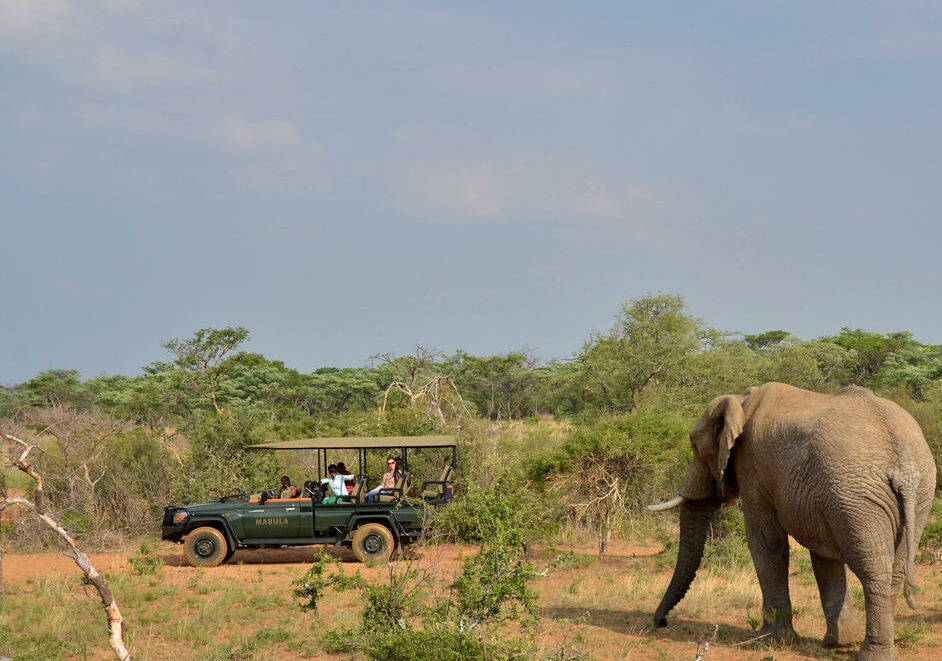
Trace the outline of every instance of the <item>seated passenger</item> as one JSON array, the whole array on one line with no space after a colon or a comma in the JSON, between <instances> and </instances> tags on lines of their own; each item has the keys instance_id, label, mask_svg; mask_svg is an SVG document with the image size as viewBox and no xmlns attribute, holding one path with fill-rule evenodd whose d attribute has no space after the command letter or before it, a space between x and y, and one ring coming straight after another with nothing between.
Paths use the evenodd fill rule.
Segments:
<instances>
[{"instance_id":1,"label":"seated passenger","mask_svg":"<svg viewBox=\"0 0 942 661\"><path fill-rule=\"evenodd\" d=\"M337 470L338 474L346 476L352 474L347 470L344 462L337 462ZM348 495L352 493L355 486L354 481L349 481L345 484Z\"/></svg>"},{"instance_id":2,"label":"seated passenger","mask_svg":"<svg viewBox=\"0 0 942 661\"><path fill-rule=\"evenodd\" d=\"M286 475L281 476L281 484L280 499L287 499L300 497L301 492L299 488L291 484L291 479Z\"/></svg>"},{"instance_id":3,"label":"seated passenger","mask_svg":"<svg viewBox=\"0 0 942 661\"><path fill-rule=\"evenodd\" d=\"M378 486L366 493L366 501L369 503L375 503L379 495L392 495L397 482L402 472L400 458L387 457L387 469L382 478Z\"/></svg>"},{"instance_id":4,"label":"seated passenger","mask_svg":"<svg viewBox=\"0 0 942 661\"><path fill-rule=\"evenodd\" d=\"M322 478L320 482L328 485L331 493L321 502L328 504L336 502L338 497L348 495L344 483L355 480L355 476L349 474L345 475L339 474L337 465L332 464L328 466L328 477Z\"/></svg>"}]
</instances>

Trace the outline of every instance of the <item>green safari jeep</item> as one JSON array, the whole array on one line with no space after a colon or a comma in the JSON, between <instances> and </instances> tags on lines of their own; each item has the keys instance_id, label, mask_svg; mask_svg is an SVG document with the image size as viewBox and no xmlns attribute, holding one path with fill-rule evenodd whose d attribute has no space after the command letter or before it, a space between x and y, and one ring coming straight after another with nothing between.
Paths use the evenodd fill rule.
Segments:
<instances>
[{"instance_id":1,"label":"green safari jeep","mask_svg":"<svg viewBox=\"0 0 942 661\"><path fill-rule=\"evenodd\" d=\"M263 450L313 450L317 452L318 474L326 474L328 450L358 450L360 467L353 492L337 499L325 498L327 485L315 480L305 482L300 498L281 499L272 490L250 495L238 494L199 504L165 507L162 523L162 539L184 544L184 556L191 566L213 567L227 561L239 549L327 544L349 547L360 561L388 560L396 549L423 537L429 506L446 502L453 494L453 483L449 480L456 463L455 439L451 436L344 438L317 438L251 446ZM385 502L367 503L364 497L367 491L366 468L367 450L400 449L405 471L395 490L380 499ZM450 448L450 464L445 464L441 480L425 481L421 498L409 497L408 452L410 448Z\"/></svg>"}]
</instances>

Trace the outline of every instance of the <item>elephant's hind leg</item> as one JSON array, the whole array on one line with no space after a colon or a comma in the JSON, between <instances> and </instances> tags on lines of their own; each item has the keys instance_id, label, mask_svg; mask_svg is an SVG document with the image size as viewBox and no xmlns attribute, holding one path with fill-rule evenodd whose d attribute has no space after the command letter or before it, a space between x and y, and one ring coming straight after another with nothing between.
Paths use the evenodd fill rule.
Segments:
<instances>
[{"instance_id":1,"label":"elephant's hind leg","mask_svg":"<svg viewBox=\"0 0 942 661\"><path fill-rule=\"evenodd\" d=\"M833 560L811 552L812 567L819 591L827 627L823 641L824 647L833 647L861 641L864 633L859 619L854 612L847 587L845 564L839 560Z\"/></svg>"},{"instance_id":2,"label":"elephant's hind leg","mask_svg":"<svg viewBox=\"0 0 942 661\"><path fill-rule=\"evenodd\" d=\"M887 571L884 576L876 577L861 576L861 582L865 597L867 618L866 635L858 656L859 661L894 661L897 657L894 644L893 627L893 618L895 602L899 588L899 582L893 579L891 572Z\"/></svg>"}]
</instances>

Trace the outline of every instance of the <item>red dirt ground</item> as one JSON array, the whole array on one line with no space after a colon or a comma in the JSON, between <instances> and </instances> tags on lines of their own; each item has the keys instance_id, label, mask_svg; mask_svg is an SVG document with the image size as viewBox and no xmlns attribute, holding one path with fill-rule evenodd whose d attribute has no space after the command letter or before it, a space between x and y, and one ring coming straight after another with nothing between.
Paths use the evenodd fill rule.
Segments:
<instances>
[{"instance_id":1,"label":"red dirt ground","mask_svg":"<svg viewBox=\"0 0 942 661\"><path fill-rule=\"evenodd\" d=\"M815 587L804 581L792 580L793 601L807 612L795 622L802 639L793 645L772 647L760 644L733 646L753 637L746 607L723 605L721 595L713 606L684 611L684 601L672 615L670 627L653 630L649 625L652 612L670 576L670 569L657 569L651 556L660 549L613 542L607 557L582 567L555 571L533 582L540 596L543 631L541 641L547 649L562 643L573 643L591 659L628 659L635 661L686 659L691 661L696 657L700 641L707 639L718 623L720 634L703 661L805 661L809 659L853 660L857 646L827 651L820 646L823 625ZM908 623L919 623L925 630L914 647L900 648L900 661L926 661L942 659L942 603L942 573L937 565L918 565L917 580L924 590L916 596L917 611L910 611L900 598L896 618L897 631ZM237 552L230 563L206 572L236 584L264 577L265 584L278 593L290 594L292 581L302 574L310 560L312 547ZM81 573L72 560L61 554L3 555L3 575L11 596L31 578ZM413 557L416 568L434 573L444 585L458 572L462 556L475 550L471 546L437 545L418 550ZM190 594L186 586L196 570L184 564L180 546L162 542L154 553L164 561L161 580L180 588L181 595ZM128 569L127 559L137 551L92 554L92 562L99 572L112 575ZM137 644L149 646L141 658L160 659L176 645L169 641L139 639ZM381 577L387 569L359 565L347 551L336 552L348 568L360 568L366 577ZM286 654L284 660L320 658L336 661L350 657L340 654L305 656ZM322 618L329 623L333 606L322 611ZM756 577L745 575L738 580L754 585ZM536 552L535 565L545 564ZM178 661L189 658L174 651ZM574 549L591 555L593 549ZM124 614L133 623L134 613Z\"/></svg>"}]
</instances>

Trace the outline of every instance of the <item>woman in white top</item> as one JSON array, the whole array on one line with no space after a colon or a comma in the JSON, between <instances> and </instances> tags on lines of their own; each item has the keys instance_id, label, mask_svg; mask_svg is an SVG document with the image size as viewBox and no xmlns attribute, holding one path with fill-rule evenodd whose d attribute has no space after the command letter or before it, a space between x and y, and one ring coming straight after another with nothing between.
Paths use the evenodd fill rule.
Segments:
<instances>
[{"instance_id":1,"label":"woman in white top","mask_svg":"<svg viewBox=\"0 0 942 661\"><path fill-rule=\"evenodd\" d=\"M339 473L336 463L328 465L328 477L323 478L319 481L328 485L331 491L331 495L324 499L323 503L336 502L336 496L347 496L347 491L344 485L345 481L351 481L355 480L355 476L350 474L344 475Z\"/></svg>"}]
</instances>

